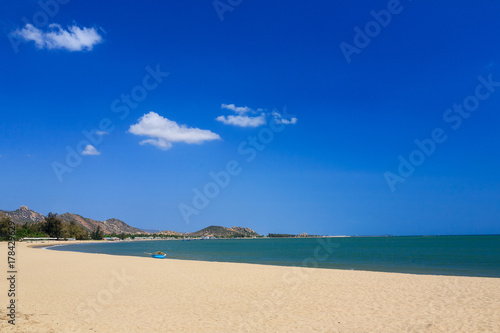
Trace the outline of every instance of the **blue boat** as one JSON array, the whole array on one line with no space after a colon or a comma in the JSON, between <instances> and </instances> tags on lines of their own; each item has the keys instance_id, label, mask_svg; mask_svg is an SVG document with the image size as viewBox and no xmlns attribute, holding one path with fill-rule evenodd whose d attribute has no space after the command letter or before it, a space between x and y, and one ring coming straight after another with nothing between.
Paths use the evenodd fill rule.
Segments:
<instances>
[{"instance_id":1,"label":"blue boat","mask_svg":"<svg viewBox=\"0 0 500 333\"><path fill-rule=\"evenodd\" d=\"M159 251L153 254L152 255L153 258L162 259L164 259L166 256L166 254L162 252Z\"/></svg>"}]
</instances>

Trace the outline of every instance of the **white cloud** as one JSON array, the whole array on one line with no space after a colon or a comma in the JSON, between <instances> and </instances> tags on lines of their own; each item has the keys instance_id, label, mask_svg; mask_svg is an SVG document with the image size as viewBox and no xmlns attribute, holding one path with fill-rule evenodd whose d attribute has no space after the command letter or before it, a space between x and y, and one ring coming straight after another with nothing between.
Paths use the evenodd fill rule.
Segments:
<instances>
[{"instance_id":1,"label":"white cloud","mask_svg":"<svg viewBox=\"0 0 500 333\"><path fill-rule=\"evenodd\" d=\"M236 113L241 115L246 113L249 112L253 112L252 109L246 106L242 107L236 107L235 104L222 104L221 107L221 109L227 109L235 112Z\"/></svg>"},{"instance_id":2,"label":"white cloud","mask_svg":"<svg viewBox=\"0 0 500 333\"><path fill-rule=\"evenodd\" d=\"M27 41L33 41L38 48L55 49L65 49L69 51L88 51L92 50L93 46L102 42L102 36L97 32L95 28L81 28L75 25L71 26L66 30L58 24L49 24L47 31L43 31L30 24L26 24L22 29L18 29L13 32L13 36L17 36Z\"/></svg>"},{"instance_id":3,"label":"white cloud","mask_svg":"<svg viewBox=\"0 0 500 333\"><path fill-rule=\"evenodd\" d=\"M142 141L138 144L143 145L150 144L155 146L163 150L167 150L171 148L172 147L172 143L162 139L147 139Z\"/></svg>"},{"instance_id":4,"label":"white cloud","mask_svg":"<svg viewBox=\"0 0 500 333\"><path fill-rule=\"evenodd\" d=\"M257 127L266 124L266 121L265 114L261 114L261 115L256 117L240 116L242 115L234 116L235 115L224 116L222 115L217 117L216 120L223 123L227 125L232 125L242 127Z\"/></svg>"},{"instance_id":5,"label":"white cloud","mask_svg":"<svg viewBox=\"0 0 500 333\"><path fill-rule=\"evenodd\" d=\"M138 119L138 124L131 125L128 131L133 134L150 137L150 139L147 139L140 142L141 145L150 144L155 146L163 150L167 150L172 147L172 143L177 142L182 142L190 144L200 144L206 141L219 140L221 139L219 135L208 130L204 130L197 128L191 128L184 125L180 125L173 121L163 117L152 111Z\"/></svg>"},{"instance_id":6,"label":"white cloud","mask_svg":"<svg viewBox=\"0 0 500 333\"><path fill-rule=\"evenodd\" d=\"M296 117L285 117L281 114L275 110L271 112L267 112L267 111L261 108L254 110L246 106L242 107L238 107L233 104L222 104L220 109L227 109L233 111L239 115L227 115L229 116L222 115L217 117L216 120L225 124L230 125L242 127L256 127L264 125L267 123L266 118L271 117L276 124L282 124L287 125L292 124L296 124L298 120ZM251 117L245 114L251 114L255 114L260 113L260 115ZM285 114L286 114L286 109L284 110Z\"/></svg>"},{"instance_id":7,"label":"white cloud","mask_svg":"<svg viewBox=\"0 0 500 333\"><path fill-rule=\"evenodd\" d=\"M258 112L253 110L246 106L242 107L238 107L233 104L222 104L220 109L225 109L230 110L236 113L238 115L230 115L226 116L222 115L217 117L216 120L225 124L230 125L242 127L257 127L266 124L266 117L264 113L261 113L261 115L252 117L245 114L251 114L255 114L264 110L258 108Z\"/></svg>"},{"instance_id":8,"label":"white cloud","mask_svg":"<svg viewBox=\"0 0 500 333\"><path fill-rule=\"evenodd\" d=\"M287 125L292 124L296 124L298 120L296 117L286 118L284 118L281 114L276 111L274 111L273 110L272 115L275 120L275 123L278 124L282 124Z\"/></svg>"},{"instance_id":9,"label":"white cloud","mask_svg":"<svg viewBox=\"0 0 500 333\"><path fill-rule=\"evenodd\" d=\"M86 145L82 153L82 155L92 155L96 156L102 154L92 145Z\"/></svg>"},{"instance_id":10,"label":"white cloud","mask_svg":"<svg viewBox=\"0 0 500 333\"><path fill-rule=\"evenodd\" d=\"M96 131L96 134L100 136L107 135L109 134L109 132L103 131Z\"/></svg>"},{"instance_id":11,"label":"white cloud","mask_svg":"<svg viewBox=\"0 0 500 333\"><path fill-rule=\"evenodd\" d=\"M285 119L276 119L276 123L279 124L283 124L287 125L290 124L296 124L297 122L297 118L294 117L289 120Z\"/></svg>"}]
</instances>

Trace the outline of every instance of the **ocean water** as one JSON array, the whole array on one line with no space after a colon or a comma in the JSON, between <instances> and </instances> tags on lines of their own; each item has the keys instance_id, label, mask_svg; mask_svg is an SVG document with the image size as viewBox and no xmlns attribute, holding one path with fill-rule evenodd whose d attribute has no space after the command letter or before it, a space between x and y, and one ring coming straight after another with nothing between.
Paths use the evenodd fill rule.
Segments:
<instances>
[{"instance_id":1,"label":"ocean water","mask_svg":"<svg viewBox=\"0 0 500 333\"><path fill-rule=\"evenodd\" d=\"M145 257L151 257L150 253L161 251L167 253L167 258L190 260L230 262L291 266L300 266L354 270L381 271L420 274L500 277L500 235L488 235L484 236L430 236L408 237L364 237L261 239L193 240L189 241L173 240L119 242L80 244L53 247L49 249L60 251L71 251Z\"/></svg>"}]
</instances>

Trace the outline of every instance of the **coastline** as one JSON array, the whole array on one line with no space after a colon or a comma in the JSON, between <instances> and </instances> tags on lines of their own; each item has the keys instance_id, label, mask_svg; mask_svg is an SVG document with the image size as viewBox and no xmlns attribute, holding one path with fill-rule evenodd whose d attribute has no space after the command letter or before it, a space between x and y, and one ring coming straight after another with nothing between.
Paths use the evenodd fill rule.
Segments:
<instances>
[{"instance_id":1,"label":"coastline","mask_svg":"<svg viewBox=\"0 0 500 333\"><path fill-rule=\"evenodd\" d=\"M16 242L16 246L18 244L26 244L26 247L30 248L39 249L46 249L52 247L58 246L62 246L76 244L84 244L99 243L104 241L84 240L80 240L82 241L38 241L20 242Z\"/></svg>"},{"instance_id":2,"label":"coastline","mask_svg":"<svg viewBox=\"0 0 500 333\"><path fill-rule=\"evenodd\" d=\"M496 332L500 331L500 279L489 278L422 275L293 267L167 259L159 260L147 258L61 251L44 251L24 243L16 243L18 268L17 320L15 328L6 322L6 312L8 280L0 279L0 331L5 332L184 332L188 331L203 332L427 332ZM7 243L0 243L1 253L7 253ZM6 272L6 260L2 260L2 271Z\"/></svg>"},{"instance_id":3,"label":"coastline","mask_svg":"<svg viewBox=\"0 0 500 333\"><path fill-rule=\"evenodd\" d=\"M169 245L163 244L165 240L147 240L106 242L98 241L83 241L74 243L85 243L89 245L54 243L57 248L51 248L53 244L35 245L57 251L72 251L86 253L98 253L119 256L147 257L159 249L169 253L168 259L214 262L239 263L292 267L313 267L321 269L332 269L426 275L500 278L498 251L495 247L495 240L476 238L485 236L471 236L472 239L460 239L465 236L444 236L445 242L423 244L414 242L421 242L422 238L411 236L411 242L399 242L395 236L390 245L386 240L374 243L358 242L359 237L353 237L350 243L331 243L323 237L315 238L300 238L296 240L289 238L248 239L249 246L241 246L243 239L225 239L194 242L187 246L178 240ZM460 250L465 242L469 242L471 247L467 257L457 257L455 250ZM473 258L488 249L490 256L483 255L483 261L475 263ZM433 254L445 245L451 249L437 257ZM389 249L389 251L380 251L375 259L371 250L376 248ZM278 255L271 254L278 244L282 250ZM232 243L228 252L229 247L223 244L225 241ZM274 245L267 246L265 241L269 241ZM347 250L336 250L342 247ZM64 244L70 246L63 249ZM244 253L252 253L249 257Z\"/></svg>"}]
</instances>

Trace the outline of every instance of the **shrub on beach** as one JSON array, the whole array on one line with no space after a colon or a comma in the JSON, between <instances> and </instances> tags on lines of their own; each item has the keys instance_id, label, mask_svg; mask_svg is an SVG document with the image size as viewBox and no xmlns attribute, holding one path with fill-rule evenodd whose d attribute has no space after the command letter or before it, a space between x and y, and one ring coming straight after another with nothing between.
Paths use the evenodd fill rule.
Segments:
<instances>
[{"instance_id":1,"label":"shrub on beach","mask_svg":"<svg viewBox=\"0 0 500 333\"><path fill-rule=\"evenodd\" d=\"M0 219L0 241L9 239L9 225L11 224L11 220L9 218L5 217L4 217Z\"/></svg>"}]
</instances>

